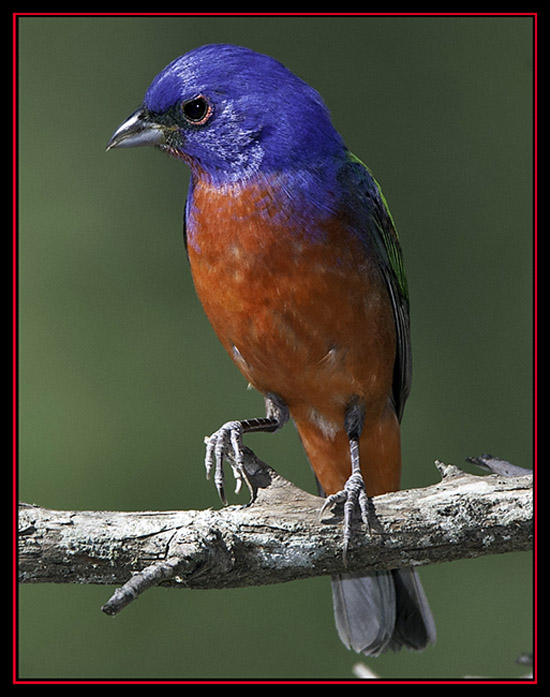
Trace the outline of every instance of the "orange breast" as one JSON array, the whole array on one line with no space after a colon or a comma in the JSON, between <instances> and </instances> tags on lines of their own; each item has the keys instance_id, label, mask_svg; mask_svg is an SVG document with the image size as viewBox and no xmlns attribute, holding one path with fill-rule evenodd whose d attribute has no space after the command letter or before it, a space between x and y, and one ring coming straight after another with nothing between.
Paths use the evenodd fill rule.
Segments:
<instances>
[{"instance_id":1,"label":"orange breast","mask_svg":"<svg viewBox=\"0 0 550 697\"><path fill-rule=\"evenodd\" d=\"M302 229L294 217L275 204L275 196L265 189L219 191L200 183L195 186L193 206L188 225L190 230L189 257L197 294L218 337L248 381L259 391L277 393L288 405L313 467L327 494L343 485L350 471L347 440L343 431L345 407L354 395L365 401L367 418L361 441L370 445L361 448L366 463L378 456L377 465L367 467L373 478L376 469L399 470L399 427L390 405L395 348L394 322L390 301L376 261L369 259L362 242L333 217L316 220L314 231ZM398 488L399 473L385 477L377 476L370 489ZM383 465L389 458L395 464Z\"/></svg>"}]
</instances>

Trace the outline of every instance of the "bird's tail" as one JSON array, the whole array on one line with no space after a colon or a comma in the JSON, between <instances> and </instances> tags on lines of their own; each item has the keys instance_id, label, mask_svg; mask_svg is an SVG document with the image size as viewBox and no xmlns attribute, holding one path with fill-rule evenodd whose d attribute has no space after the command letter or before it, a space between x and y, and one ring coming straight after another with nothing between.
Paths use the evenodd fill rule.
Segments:
<instances>
[{"instance_id":1,"label":"bird's tail","mask_svg":"<svg viewBox=\"0 0 550 697\"><path fill-rule=\"evenodd\" d=\"M435 641L436 635L435 625L429 605L416 571L410 568L378 572L363 576L359 573L335 575L332 580L332 589L335 619L340 638L347 647L369 656L376 656L388 650L396 651L404 647L413 650L421 650Z\"/></svg>"}]
</instances>

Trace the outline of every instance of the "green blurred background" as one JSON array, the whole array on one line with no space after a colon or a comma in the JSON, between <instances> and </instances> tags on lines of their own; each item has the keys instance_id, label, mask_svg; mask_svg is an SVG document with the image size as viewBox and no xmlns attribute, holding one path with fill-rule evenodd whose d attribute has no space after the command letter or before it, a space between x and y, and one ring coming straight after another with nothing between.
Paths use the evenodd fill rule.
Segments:
<instances>
[{"instance_id":1,"label":"green blurred background","mask_svg":"<svg viewBox=\"0 0 550 697\"><path fill-rule=\"evenodd\" d=\"M372 168L385 193L402 238L412 301L414 381L404 420L404 486L425 486L438 480L434 459L462 465L465 457L490 452L520 465L532 467L532 272L533 238L532 182L533 24L528 17L258 17L28 17L19 19L19 154L20 500L59 509L197 509L220 506L213 485L203 479L203 437L226 420L262 414L262 404L221 349L195 297L182 243L181 221L188 180L187 167L149 148L104 152L110 135L141 101L149 82L170 60L196 46L212 42L238 43L276 57L321 91L348 146ZM341 646L333 625L329 581L324 578L271 587L208 592L153 589L113 620L100 613L111 587L29 586L19 589L20 678L348 678L358 657ZM396 653L368 662L384 678L514 677L525 674L514 659L532 648L531 554L514 554L428 567L421 572L438 626L438 645L422 654ZM313 490L313 480L292 425L279 433L246 439L259 455L300 486Z\"/></svg>"}]
</instances>

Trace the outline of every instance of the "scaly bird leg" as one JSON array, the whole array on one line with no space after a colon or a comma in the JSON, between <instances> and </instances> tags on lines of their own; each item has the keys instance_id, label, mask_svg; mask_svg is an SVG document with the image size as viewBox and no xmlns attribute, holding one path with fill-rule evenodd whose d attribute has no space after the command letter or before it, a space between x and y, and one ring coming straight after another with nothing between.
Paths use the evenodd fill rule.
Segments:
<instances>
[{"instance_id":1,"label":"scaly bird leg","mask_svg":"<svg viewBox=\"0 0 550 697\"><path fill-rule=\"evenodd\" d=\"M227 499L225 495L225 478L223 465L226 459L231 466L236 482L235 494L240 492L244 480L253 499L253 490L244 466L243 447L242 437L245 433L260 432L274 432L280 429L289 419L288 406L276 395L268 393L265 397L266 417L227 422L210 436L205 438L206 448L205 464L207 480L214 471L214 482L222 503L227 506Z\"/></svg>"},{"instance_id":2,"label":"scaly bird leg","mask_svg":"<svg viewBox=\"0 0 550 697\"><path fill-rule=\"evenodd\" d=\"M351 543L353 520L355 512L359 510L363 522L370 532L371 528L369 517L369 501L360 467L359 446L359 439L363 427L365 414L363 405L356 400L347 408L345 422L346 431L349 439L351 466L351 473L342 490L328 496L321 509L321 514L328 508L336 504L344 503L343 557L345 562L350 543Z\"/></svg>"}]
</instances>

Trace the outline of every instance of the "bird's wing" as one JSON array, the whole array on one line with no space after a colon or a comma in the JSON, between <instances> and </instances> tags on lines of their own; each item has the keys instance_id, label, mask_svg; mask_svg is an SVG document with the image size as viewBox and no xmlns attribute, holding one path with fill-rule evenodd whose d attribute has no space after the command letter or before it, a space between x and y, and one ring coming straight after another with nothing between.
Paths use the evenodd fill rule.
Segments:
<instances>
[{"instance_id":1,"label":"bird's wing","mask_svg":"<svg viewBox=\"0 0 550 697\"><path fill-rule=\"evenodd\" d=\"M404 268L401 247L394 222L380 187L364 163L350 153L345 168L359 200L361 233L369 244L372 239L375 246L391 300L395 322L397 341L397 349L394 373L393 394L397 416L401 419L405 402L409 394L411 385L412 361L408 288Z\"/></svg>"}]
</instances>

